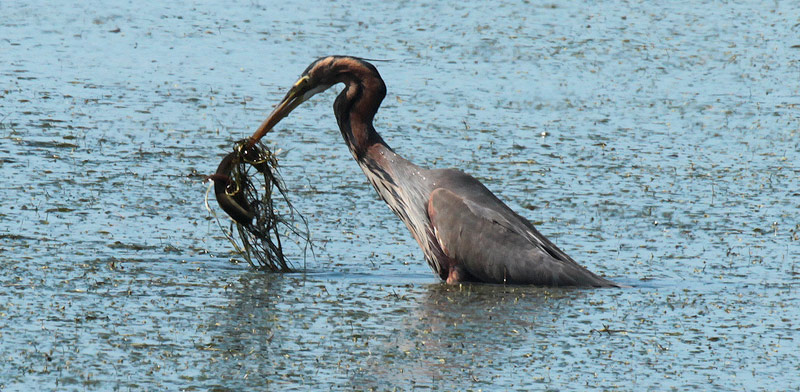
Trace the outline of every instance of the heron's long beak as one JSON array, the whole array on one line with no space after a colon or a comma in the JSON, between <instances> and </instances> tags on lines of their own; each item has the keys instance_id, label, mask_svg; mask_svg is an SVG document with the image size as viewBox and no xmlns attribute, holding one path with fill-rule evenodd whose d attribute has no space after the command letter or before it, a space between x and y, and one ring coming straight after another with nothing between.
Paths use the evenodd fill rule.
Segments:
<instances>
[{"instance_id":1,"label":"heron's long beak","mask_svg":"<svg viewBox=\"0 0 800 392\"><path fill-rule=\"evenodd\" d=\"M299 105L306 100L305 94L309 89L308 80L309 76L303 76L297 81L289 91L284 98L255 132L250 138L246 147L251 147L256 143L280 121Z\"/></svg>"}]
</instances>

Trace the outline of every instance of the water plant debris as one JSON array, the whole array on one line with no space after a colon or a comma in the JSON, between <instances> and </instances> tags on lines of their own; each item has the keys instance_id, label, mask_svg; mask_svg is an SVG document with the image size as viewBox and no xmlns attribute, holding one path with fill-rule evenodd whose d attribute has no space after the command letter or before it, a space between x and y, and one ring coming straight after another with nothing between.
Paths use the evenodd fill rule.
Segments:
<instances>
[{"instance_id":1,"label":"water plant debris","mask_svg":"<svg viewBox=\"0 0 800 392\"><path fill-rule=\"evenodd\" d=\"M277 155L262 143L250 143L245 139L235 143L233 151L224 156L215 173L207 178L213 181L214 194L219 206L231 217L232 221L228 229L217 219L223 232L233 245L236 252L242 257L255 269L277 272L292 272L293 270L284 253L284 235L292 236L291 240L301 245L304 253L310 245L307 221L293 206L289 200L285 185L279 173ZM208 191L205 206L216 216L208 204Z\"/></svg>"}]
</instances>

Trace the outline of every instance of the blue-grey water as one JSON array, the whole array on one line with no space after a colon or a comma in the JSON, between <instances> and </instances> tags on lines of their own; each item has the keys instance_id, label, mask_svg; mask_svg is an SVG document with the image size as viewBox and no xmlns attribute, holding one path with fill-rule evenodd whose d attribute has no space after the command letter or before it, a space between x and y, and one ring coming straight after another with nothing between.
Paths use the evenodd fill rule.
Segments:
<instances>
[{"instance_id":1,"label":"blue-grey water","mask_svg":"<svg viewBox=\"0 0 800 392\"><path fill-rule=\"evenodd\" d=\"M189 2L73 1L1 1L0 7L0 390L797 390L800 380L800 11L795 1L671 1L357 2L265 1ZM610 291L491 286L446 287L433 275L403 224L379 200L340 139L331 108L336 91L331 90L306 103L268 135L268 144L282 151L283 173L296 206L308 219L316 250L304 260L300 248L289 249L294 264L306 273L275 275L252 270L237 259L205 206L203 176L212 172L233 141L250 135L312 59L332 53L390 60L376 63L390 90L375 122L386 141L409 160L431 167L459 167L476 176L581 264L633 287Z\"/></svg>"}]
</instances>

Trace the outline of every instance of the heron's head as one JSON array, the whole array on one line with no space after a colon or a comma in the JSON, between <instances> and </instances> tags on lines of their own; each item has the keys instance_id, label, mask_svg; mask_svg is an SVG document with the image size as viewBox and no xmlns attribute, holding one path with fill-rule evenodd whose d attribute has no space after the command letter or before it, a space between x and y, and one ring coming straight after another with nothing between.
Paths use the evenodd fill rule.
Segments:
<instances>
[{"instance_id":1,"label":"heron's head","mask_svg":"<svg viewBox=\"0 0 800 392\"><path fill-rule=\"evenodd\" d=\"M328 56L316 60L307 67L282 100L252 136L250 142L255 143L298 106L320 92L324 91L333 85L342 82L347 82L353 75L353 70L363 66L367 63L357 58L346 56Z\"/></svg>"}]
</instances>

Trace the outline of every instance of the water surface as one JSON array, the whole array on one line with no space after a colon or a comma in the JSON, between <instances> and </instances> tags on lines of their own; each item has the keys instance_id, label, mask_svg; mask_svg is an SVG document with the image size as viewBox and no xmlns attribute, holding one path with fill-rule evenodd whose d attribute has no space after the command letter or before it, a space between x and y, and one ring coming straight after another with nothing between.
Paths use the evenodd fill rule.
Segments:
<instances>
[{"instance_id":1,"label":"water surface","mask_svg":"<svg viewBox=\"0 0 800 392\"><path fill-rule=\"evenodd\" d=\"M634 1L465 3L457 6L418 2L173 2L168 5L116 1L69 4L43 1L0 3L0 138L0 191L0 389L5 390L393 390L575 390L791 390L800 387L799 241L800 175L800 12L793 2L708 2L660 5ZM294 264L307 272L272 276L232 261L231 248L204 207L203 175L213 172L231 142L250 134L313 58L330 54L350 54L391 61L376 63L390 90L375 122L386 141L409 160L431 167L459 167L476 176L577 260L594 271L633 286L622 290L582 290L492 286L446 287L431 273L406 229L379 200L340 139L331 108L336 90L307 102L267 137L272 146L283 149L284 174L297 207L308 217L317 248L305 261L299 249L293 250Z\"/></svg>"}]
</instances>

